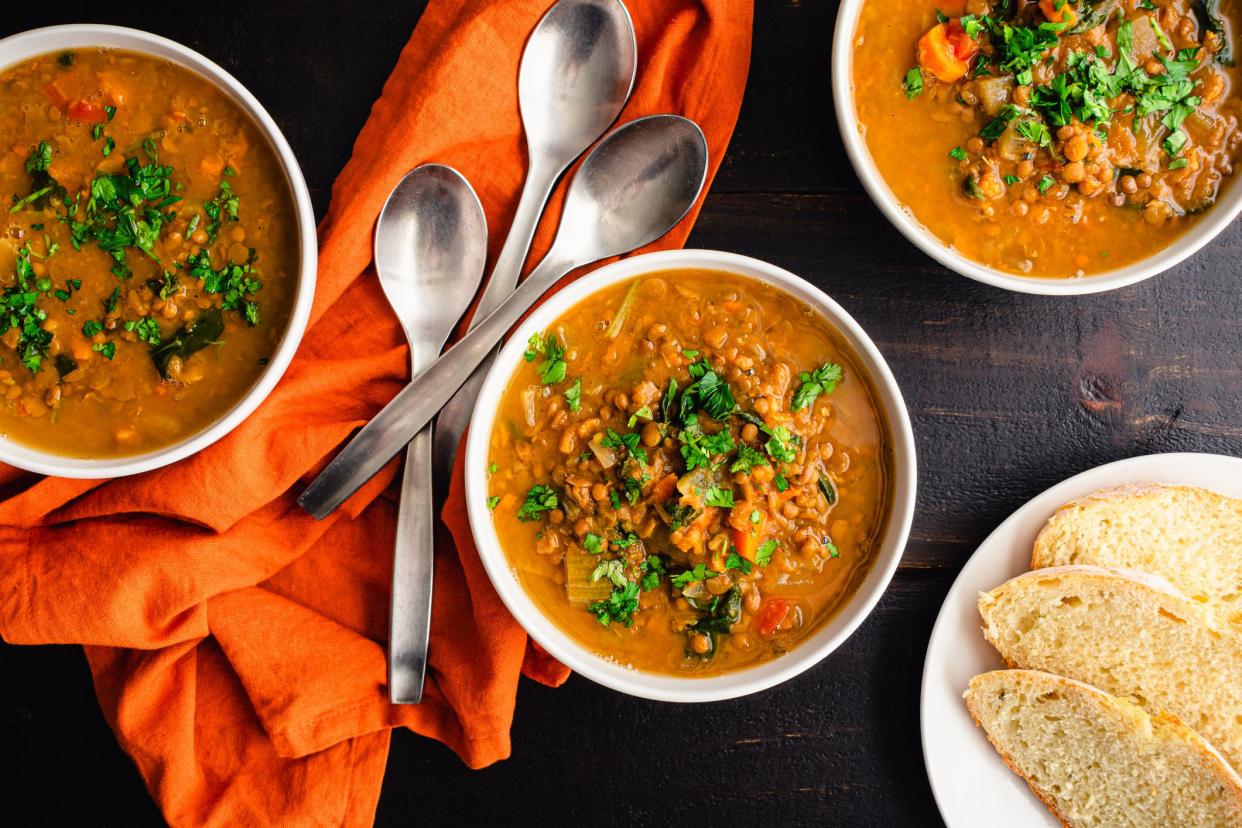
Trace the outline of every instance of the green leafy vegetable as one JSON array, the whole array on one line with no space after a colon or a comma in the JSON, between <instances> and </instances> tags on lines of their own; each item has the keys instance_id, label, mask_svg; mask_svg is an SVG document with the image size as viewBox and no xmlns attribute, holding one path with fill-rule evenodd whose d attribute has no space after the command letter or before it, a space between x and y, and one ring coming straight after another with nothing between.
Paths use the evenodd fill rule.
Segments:
<instances>
[{"instance_id":1,"label":"green leafy vegetable","mask_svg":"<svg viewBox=\"0 0 1242 828\"><path fill-rule=\"evenodd\" d=\"M220 310L210 308L191 323L175 332L170 338L151 347L150 354L161 376L168 380L170 362L175 356L183 362L195 353L218 341L223 334L224 324Z\"/></svg>"},{"instance_id":2,"label":"green leafy vegetable","mask_svg":"<svg viewBox=\"0 0 1242 828\"><path fill-rule=\"evenodd\" d=\"M791 410L795 412L811 406L820 394L832 394L843 376L843 368L837 363L827 363L811 372L800 372L799 377L801 384L792 397Z\"/></svg>"},{"instance_id":3,"label":"green leafy vegetable","mask_svg":"<svg viewBox=\"0 0 1242 828\"><path fill-rule=\"evenodd\" d=\"M523 503L519 508L517 516L520 521L528 522L541 519L544 513L557 508L559 501L555 490L545 485L535 485L527 493Z\"/></svg>"}]
</instances>

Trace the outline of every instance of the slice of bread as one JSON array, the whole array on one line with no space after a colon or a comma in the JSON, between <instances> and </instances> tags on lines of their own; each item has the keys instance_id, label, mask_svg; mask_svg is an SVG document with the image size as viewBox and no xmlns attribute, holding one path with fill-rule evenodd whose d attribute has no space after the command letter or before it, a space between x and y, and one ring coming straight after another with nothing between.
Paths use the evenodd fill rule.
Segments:
<instances>
[{"instance_id":1,"label":"slice of bread","mask_svg":"<svg viewBox=\"0 0 1242 828\"><path fill-rule=\"evenodd\" d=\"M1190 598L1209 605L1223 623L1242 625L1242 501L1199 488L1150 483L1126 485L1093 493L1064 505L1048 522L1035 541L1031 568L1079 564L1148 571L1162 576Z\"/></svg>"},{"instance_id":2,"label":"slice of bread","mask_svg":"<svg viewBox=\"0 0 1242 828\"><path fill-rule=\"evenodd\" d=\"M1139 707L1083 683L1040 671L1002 670L975 676L964 695L969 711L1008 766L1026 780L1031 789L1067 827L1076 828L1200 826L1213 828L1242 825L1242 779L1200 736L1170 715L1150 716ZM996 814L997 825L1004 824L1005 814Z\"/></svg>"},{"instance_id":3,"label":"slice of bread","mask_svg":"<svg viewBox=\"0 0 1242 828\"><path fill-rule=\"evenodd\" d=\"M1084 566L1053 567L1024 573L978 598L984 635L1011 667L1048 671L1082 681L1118 696L1127 697L1152 713L1171 712L1211 742L1238 769L1242 764L1242 637L1231 631L1221 631L1203 606L1186 598L1163 580L1147 574Z\"/></svg>"}]
</instances>

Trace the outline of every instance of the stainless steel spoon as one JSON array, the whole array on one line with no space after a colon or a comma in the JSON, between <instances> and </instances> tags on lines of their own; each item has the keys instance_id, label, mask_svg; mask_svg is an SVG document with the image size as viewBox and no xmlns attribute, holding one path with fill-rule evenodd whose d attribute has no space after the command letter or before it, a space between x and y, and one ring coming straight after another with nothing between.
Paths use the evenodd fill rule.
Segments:
<instances>
[{"instance_id":1,"label":"stainless steel spoon","mask_svg":"<svg viewBox=\"0 0 1242 828\"><path fill-rule=\"evenodd\" d=\"M402 178L388 198L376 226L374 248L376 269L384 292L404 330L411 349L411 378L433 363L479 287L486 259L487 228L483 208L469 183L451 167L429 163L415 169ZM415 704L421 702L427 658L433 578L434 520L432 480L432 428L420 430L408 444L399 501L394 557L389 646L389 698L393 704Z\"/></svg>"},{"instance_id":2,"label":"stainless steel spoon","mask_svg":"<svg viewBox=\"0 0 1242 828\"><path fill-rule=\"evenodd\" d=\"M567 166L590 147L618 117L632 89L638 60L633 23L620 0L560 0L541 18L525 46L519 72L519 104L529 157L528 173L508 237L496 261L473 318L472 327L487 317L512 293L517 284L542 212L555 184ZM446 479L491 359L482 363L436 418L435 450L436 474Z\"/></svg>"},{"instance_id":3,"label":"stainless steel spoon","mask_svg":"<svg viewBox=\"0 0 1242 828\"><path fill-rule=\"evenodd\" d=\"M687 213L701 191L707 175L707 143L696 124L679 116L661 115L635 120L610 133L585 160L570 185L558 233L550 251L520 287L498 309L425 370L360 431L299 498L300 505L317 518L325 517L384 465L439 410L529 307L564 274L579 266L641 247L665 234Z\"/></svg>"}]
</instances>

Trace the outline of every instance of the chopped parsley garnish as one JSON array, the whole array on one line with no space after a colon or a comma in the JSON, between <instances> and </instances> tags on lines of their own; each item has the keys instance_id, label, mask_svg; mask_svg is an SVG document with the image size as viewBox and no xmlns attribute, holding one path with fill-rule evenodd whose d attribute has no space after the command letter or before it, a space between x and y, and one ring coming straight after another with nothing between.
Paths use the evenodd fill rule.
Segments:
<instances>
[{"instance_id":1,"label":"chopped parsley garnish","mask_svg":"<svg viewBox=\"0 0 1242 828\"><path fill-rule=\"evenodd\" d=\"M203 205L203 210L209 219L206 229L209 244L214 244L224 221L237 221L239 217L239 198L235 195L231 183L222 180L219 184L218 193L212 200Z\"/></svg>"},{"instance_id":2,"label":"chopped parsley garnish","mask_svg":"<svg viewBox=\"0 0 1242 828\"><path fill-rule=\"evenodd\" d=\"M114 342L106 342L92 345L92 350L98 352L107 359L111 360L114 358L116 350L116 346Z\"/></svg>"},{"instance_id":3,"label":"chopped parsley garnish","mask_svg":"<svg viewBox=\"0 0 1242 828\"><path fill-rule=\"evenodd\" d=\"M627 583L624 573L625 566L623 561L619 559L602 560L595 568L589 578L593 583L605 578L615 586L625 587Z\"/></svg>"},{"instance_id":4,"label":"chopped parsley garnish","mask_svg":"<svg viewBox=\"0 0 1242 828\"><path fill-rule=\"evenodd\" d=\"M142 143L149 162L143 166L136 157L127 158L123 174L97 175L91 183L89 198L85 207L85 222L76 221L78 210L76 203L68 207L68 212L60 219L69 226L73 247L78 250L87 241L94 241L98 247L111 255L114 261L112 273L119 278L129 278L131 271L126 261L126 251L132 248L140 251L158 263L154 249L162 227L176 215L167 209L182 199L172 193L171 179L172 167L159 164L157 151L153 141L148 138Z\"/></svg>"},{"instance_id":5,"label":"chopped parsley garnish","mask_svg":"<svg viewBox=\"0 0 1242 828\"><path fill-rule=\"evenodd\" d=\"M658 555L651 555L639 566L645 573L641 582L642 591L647 592L657 588L661 577L666 574L665 566L662 558Z\"/></svg>"},{"instance_id":6,"label":"chopped parsley garnish","mask_svg":"<svg viewBox=\"0 0 1242 828\"><path fill-rule=\"evenodd\" d=\"M747 445L743 444L738 447L738 453L736 458L729 468L730 472L748 472L756 466L765 465L770 465L766 456L757 450Z\"/></svg>"},{"instance_id":7,"label":"chopped parsley garnish","mask_svg":"<svg viewBox=\"0 0 1242 828\"><path fill-rule=\"evenodd\" d=\"M717 576L717 573L709 569L705 563L698 563L693 567L671 578L672 585L680 589L685 587L692 583L708 580Z\"/></svg>"},{"instance_id":8,"label":"chopped parsley garnish","mask_svg":"<svg viewBox=\"0 0 1242 828\"><path fill-rule=\"evenodd\" d=\"M755 564L761 567L767 566L770 562L774 552L779 545L775 539L770 539L763 542L757 549Z\"/></svg>"},{"instance_id":9,"label":"chopped parsley garnish","mask_svg":"<svg viewBox=\"0 0 1242 828\"><path fill-rule=\"evenodd\" d=\"M913 99L922 93L924 86L924 79L921 68L915 66L907 72L903 79L902 86L908 99Z\"/></svg>"},{"instance_id":10,"label":"chopped parsley garnish","mask_svg":"<svg viewBox=\"0 0 1242 828\"><path fill-rule=\"evenodd\" d=\"M637 410L628 420L627 425L630 428L634 428L638 421L642 419L649 421L653 419L653 414L649 406L644 405Z\"/></svg>"},{"instance_id":11,"label":"chopped parsley garnish","mask_svg":"<svg viewBox=\"0 0 1242 828\"><path fill-rule=\"evenodd\" d=\"M697 410L703 410L716 419L722 419L727 416L735 409L736 405L732 392L728 385L711 367L704 359L690 365L688 370L693 381L681 395L679 416L683 422L688 422L690 417Z\"/></svg>"},{"instance_id":12,"label":"chopped parsley garnish","mask_svg":"<svg viewBox=\"0 0 1242 828\"><path fill-rule=\"evenodd\" d=\"M583 539L583 548L590 554L596 555L602 553L603 549L603 540L601 536L595 533L587 533Z\"/></svg>"},{"instance_id":13,"label":"chopped parsley garnish","mask_svg":"<svg viewBox=\"0 0 1242 828\"><path fill-rule=\"evenodd\" d=\"M533 362L538 355L545 357L538 367L538 372L543 383L549 385L555 384L564 380L567 372L567 364L564 358L565 351L554 333L543 337L537 332L530 337L524 357L527 362Z\"/></svg>"},{"instance_id":14,"label":"chopped parsley garnish","mask_svg":"<svg viewBox=\"0 0 1242 828\"><path fill-rule=\"evenodd\" d=\"M615 586L608 598L588 605L588 611L595 615L598 620L602 625L607 626L613 623L620 623L627 627L633 625L633 615L638 609L639 584L635 582L626 580L623 586Z\"/></svg>"},{"instance_id":15,"label":"chopped parsley garnish","mask_svg":"<svg viewBox=\"0 0 1242 828\"><path fill-rule=\"evenodd\" d=\"M153 346L158 346L162 343L162 339L159 326L155 319L147 316L137 320L127 320L123 326L126 331L135 333L139 340Z\"/></svg>"},{"instance_id":16,"label":"chopped parsley garnish","mask_svg":"<svg viewBox=\"0 0 1242 828\"><path fill-rule=\"evenodd\" d=\"M948 156L959 161L964 161L968 158L966 151L959 146L955 146L952 150L949 151Z\"/></svg>"},{"instance_id":17,"label":"chopped parsley garnish","mask_svg":"<svg viewBox=\"0 0 1242 828\"><path fill-rule=\"evenodd\" d=\"M16 282L5 289L0 296L0 335L15 328L19 335L16 349L21 363L33 373L38 373L54 335L41 327L47 318L47 313L35 305L42 289L36 284L29 247L25 246L18 253L15 271Z\"/></svg>"},{"instance_id":18,"label":"chopped parsley garnish","mask_svg":"<svg viewBox=\"0 0 1242 828\"><path fill-rule=\"evenodd\" d=\"M92 338L96 335L103 332L103 326L99 321L93 320L89 320L82 325L82 334L88 338Z\"/></svg>"},{"instance_id":19,"label":"chopped parsley garnish","mask_svg":"<svg viewBox=\"0 0 1242 828\"><path fill-rule=\"evenodd\" d=\"M644 465L649 464L649 459L645 450L639 446L641 438L639 433L619 434L610 428L606 430L606 435L601 441L601 445L608 448L624 448L628 455Z\"/></svg>"},{"instance_id":20,"label":"chopped parsley garnish","mask_svg":"<svg viewBox=\"0 0 1242 828\"><path fill-rule=\"evenodd\" d=\"M774 478L774 484L778 492L785 492L789 487L788 481L782 473L777 473Z\"/></svg>"},{"instance_id":21,"label":"chopped parsley garnish","mask_svg":"<svg viewBox=\"0 0 1242 828\"><path fill-rule=\"evenodd\" d=\"M186 263L191 277L203 281L205 292L209 294L222 294L221 309L236 311L251 327L260 323L259 304L251 297L263 287L253 266L253 261L242 264L227 263L220 269L213 268L210 255L205 249L188 258Z\"/></svg>"},{"instance_id":22,"label":"chopped parsley garnish","mask_svg":"<svg viewBox=\"0 0 1242 828\"><path fill-rule=\"evenodd\" d=\"M678 436L682 444L680 452L687 465L687 472L699 467L710 468L714 465L713 457L726 455L734 450L735 446L731 433L726 429L712 435L706 435L698 424L697 416L690 414L686 426Z\"/></svg>"},{"instance_id":23,"label":"chopped parsley garnish","mask_svg":"<svg viewBox=\"0 0 1242 828\"><path fill-rule=\"evenodd\" d=\"M770 438L765 445L765 449L770 457L777 461L787 463L793 462L796 458L797 452L792 445L797 438L784 426L778 425L769 429Z\"/></svg>"},{"instance_id":24,"label":"chopped parsley garnish","mask_svg":"<svg viewBox=\"0 0 1242 828\"><path fill-rule=\"evenodd\" d=\"M734 505L733 491L716 487L711 487L706 491L704 503L709 506L724 508L732 508Z\"/></svg>"},{"instance_id":25,"label":"chopped parsley garnish","mask_svg":"<svg viewBox=\"0 0 1242 828\"><path fill-rule=\"evenodd\" d=\"M488 496L486 502L486 504L489 511L496 508L500 501L500 496Z\"/></svg>"},{"instance_id":26,"label":"chopped parsley garnish","mask_svg":"<svg viewBox=\"0 0 1242 828\"><path fill-rule=\"evenodd\" d=\"M745 574L750 574L753 568L753 563L743 557L735 551L730 551L726 559L725 566L725 570L738 570Z\"/></svg>"},{"instance_id":27,"label":"chopped parsley garnish","mask_svg":"<svg viewBox=\"0 0 1242 828\"><path fill-rule=\"evenodd\" d=\"M1037 187L1041 195L1047 193L1055 183L1054 179L1049 175L1045 174L1038 182Z\"/></svg>"},{"instance_id":28,"label":"chopped parsley garnish","mask_svg":"<svg viewBox=\"0 0 1242 828\"><path fill-rule=\"evenodd\" d=\"M568 410L575 413L579 411L581 407L581 378L577 378L574 382L564 393Z\"/></svg>"},{"instance_id":29,"label":"chopped parsley garnish","mask_svg":"<svg viewBox=\"0 0 1242 828\"><path fill-rule=\"evenodd\" d=\"M547 485L535 485L527 493L524 501L516 514L520 521L527 522L541 519L544 513L557 508L559 503L557 493Z\"/></svg>"},{"instance_id":30,"label":"chopped parsley garnish","mask_svg":"<svg viewBox=\"0 0 1242 828\"><path fill-rule=\"evenodd\" d=\"M843 375L843 369L838 363L827 363L811 372L800 372L799 378L802 383L793 396L791 406L791 410L795 412L812 405L820 394L832 394Z\"/></svg>"}]
</instances>

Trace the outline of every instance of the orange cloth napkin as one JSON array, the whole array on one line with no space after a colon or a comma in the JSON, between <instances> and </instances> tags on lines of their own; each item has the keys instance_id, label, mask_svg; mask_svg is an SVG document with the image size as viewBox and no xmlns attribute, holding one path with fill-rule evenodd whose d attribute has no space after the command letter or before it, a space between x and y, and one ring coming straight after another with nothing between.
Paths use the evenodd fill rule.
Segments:
<instances>
[{"instance_id":1,"label":"orange cloth napkin","mask_svg":"<svg viewBox=\"0 0 1242 828\"><path fill-rule=\"evenodd\" d=\"M112 481L42 479L0 466L0 635L10 643L83 643L104 713L170 823L181 825L361 825L373 820L386 762L390 727L403 726L446 743L474 768L505 758L519 674L557 685L567 670L532 646L493 592L478 559L465 518L459 463L445 517L453 536L438 547L427 699L415 708L387 704L385 663L396 460L331 518L319 523L297 508L295 497L341 443L396 393L408 377L404 338L386 305L370 263L372 227L389 190L406 171L429 160L453 165L472 181L486 209L496 254L515 207L526 164L516 98L516 71L526 37L549 4L548 0L431 0L333 190L331 208L322 226L318 291L308 334L286 376L266 403L230 436L193 458L156 472ZM752 9L749 0L626 0L636 28L640 61L636 88L621 121L664 111L697 120L709 138L713 171L721 160L737 116L748 67ZM546 250L561 207L559 192L537 237L531 262ZM688 236L690 218L651 248L677 247Z\"/></svg>"}]
</instances>

